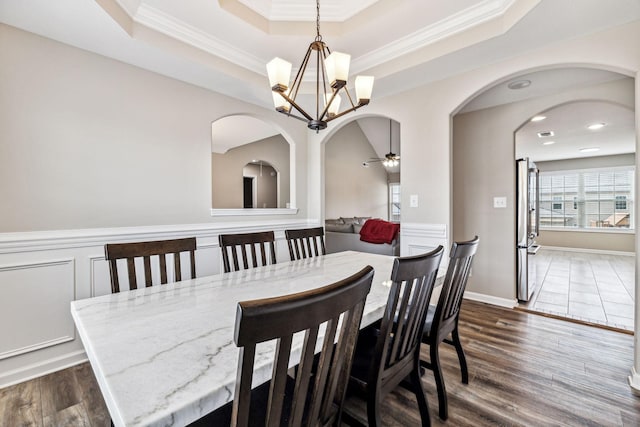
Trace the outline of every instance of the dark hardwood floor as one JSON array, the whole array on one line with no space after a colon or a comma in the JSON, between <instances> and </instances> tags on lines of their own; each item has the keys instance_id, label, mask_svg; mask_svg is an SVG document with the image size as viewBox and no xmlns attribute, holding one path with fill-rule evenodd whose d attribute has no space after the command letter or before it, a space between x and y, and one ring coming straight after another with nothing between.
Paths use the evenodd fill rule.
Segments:
<instances>
[{"instance_id":1,"label":"dark hardwood floor","mask_svg":"<svg viewBox=\"0 0 640 427\"><path fill-rule=\"evenodd\" d=\"M626 334L483 304L464 301L460 322L460 334L467 356L470 378L469 385L461 384L455 349L442 345L441 357L449 399L449 419L443 423L437 416L437 398L432 372L426 371L423 381L429 400L432 424L438 426L640 426L640 398L632 393L627 381L633 362L633 337ZM109 426L109 418L90 366L84 364L0 390L0 426ZM419 425L419 413L412 392L399 388L387 397L383 409L383 423L390 426L404 426ZM365 417L364 401L351 397L347 403L352 411ZM424 348L424 357L428 357L428 349Z\"/></svg>"}]
</instances>

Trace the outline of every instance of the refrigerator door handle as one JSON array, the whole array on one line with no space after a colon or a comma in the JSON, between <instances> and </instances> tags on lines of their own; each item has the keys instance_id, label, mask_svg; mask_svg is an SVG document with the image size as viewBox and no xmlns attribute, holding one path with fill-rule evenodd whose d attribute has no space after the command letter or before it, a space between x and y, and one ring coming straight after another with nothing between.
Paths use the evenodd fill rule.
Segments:
<instances>
[{"instance_id":1,"label":"refrigerator door handle","mask_svg":"<svg viewBox=\"0 0 640 427\"><path fill-rule=\"evenodd\" d=\"M525 158L517 161L517 186L516 190L517 202L517 246L527 246L528 242L527 224L528 220L528 203L527 199L528 175L528 162Z\"/></svg>"}]
</instances>

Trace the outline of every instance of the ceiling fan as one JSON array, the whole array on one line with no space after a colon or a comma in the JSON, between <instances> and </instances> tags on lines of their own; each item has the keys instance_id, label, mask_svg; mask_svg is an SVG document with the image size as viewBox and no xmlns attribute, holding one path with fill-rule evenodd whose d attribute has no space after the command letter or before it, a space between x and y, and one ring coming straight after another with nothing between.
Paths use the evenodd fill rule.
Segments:
<instances>
[{"instance_id":1,"label":"ceiling fan","mask_svg":"<svg viewBox=\"0 0 640 427\"><path fill-rule=\"evenodd\" d=\"M382 162L385 167L393 167L399 165L400 156L392 152L392 121L390 118L389 123L389 153L385 154L384 158L372 158L362 163L362 167L368 167L370 163Z\"/></svg>"}]
</instances>

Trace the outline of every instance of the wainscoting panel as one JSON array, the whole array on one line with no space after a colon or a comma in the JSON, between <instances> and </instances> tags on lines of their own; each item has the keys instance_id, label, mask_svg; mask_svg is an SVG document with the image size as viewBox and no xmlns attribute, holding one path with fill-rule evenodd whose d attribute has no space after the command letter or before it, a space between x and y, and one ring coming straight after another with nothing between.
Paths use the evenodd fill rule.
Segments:
<instances>
[{"instance_id":1,"label":"wainscoting panel","mask_svg":"<svg viewBox=\"0 0 640 427\"><path fill-rule=\"evenodd\" d=\"M446 266L446 259L448 258L449 244L447 238L446 224L434 224L402 223L401 228L401 256L407 256L418 255L435 249L438 245L442 245L445 249L445 253L443 259L443 266Z\"/></svg>"},{"instance_id":2,"label":"wainscoting panel","mask_svg":"<svg viewBox=\"0 0 640 427\"><path fill-rule=\"evenodd\" d=\"M0 266L0 322L3 326L0 330L0 360L74 340L75 336L74 324L69 314L69 303L75 299L74 266L74 258L66 259L48 259L37 262ZM37 312L37 318L32 317Z\"/></svg>"},{"instance_id":3,"label":"wainscoting panel","mask_svg":"<svg viewBox=\"0 0 640 427\"><path fill-rule=\"evenodd\" d=\"M316 221L292 219L288 220L266 220L258 222L222 223L105 229L71 230L18 233L0 233L0 322L3 326L0 330L0 388L70 366L86 359L80 339L76 338L75 327L70 312L70 301L109 294L110 288L108 263L104 260L104 244L109 243L160 240L195 236L197 240L196 261L196 277L218 274L223 269L218 241L219 234L274 230L277 239L276 254L278 262L289 261L289 256L283 230L316 226Z\"/></svg>"}]
</instances>

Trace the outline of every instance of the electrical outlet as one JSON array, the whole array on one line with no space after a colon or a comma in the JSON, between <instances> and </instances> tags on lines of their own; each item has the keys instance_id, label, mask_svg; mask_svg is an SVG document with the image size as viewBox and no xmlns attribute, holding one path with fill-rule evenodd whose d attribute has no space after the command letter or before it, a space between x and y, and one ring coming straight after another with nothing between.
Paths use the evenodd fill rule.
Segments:
<instances>
[{"instance_id":1,"label":"electrical outlet","mask_svg":"<svg viewBox=\"0 0 640 427\"><path fill-rule=\"evenodd\" d=\"M418 195L414 194L415 195L410 195L410 207L418 207Z\"/></svg>"}]
</instances>

